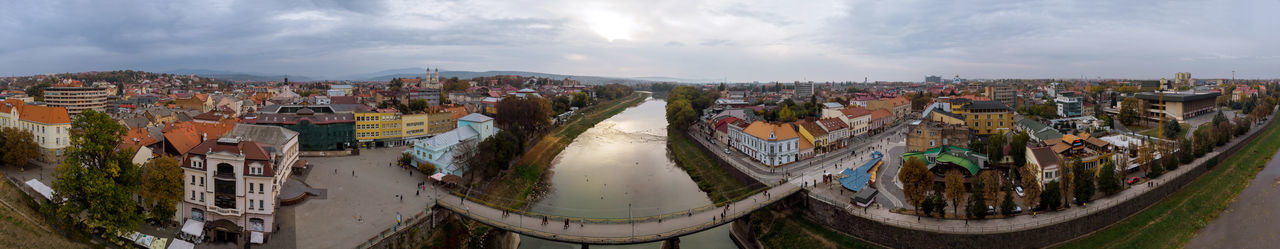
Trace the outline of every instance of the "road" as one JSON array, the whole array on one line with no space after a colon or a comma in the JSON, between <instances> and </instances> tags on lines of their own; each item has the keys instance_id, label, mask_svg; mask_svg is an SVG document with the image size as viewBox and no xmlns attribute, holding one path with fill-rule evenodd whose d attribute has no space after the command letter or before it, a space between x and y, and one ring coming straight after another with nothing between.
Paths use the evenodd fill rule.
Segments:
<instances>
[{"instance_id":1,"label":"road","mask_svg":"<svg viewBox=\"0 0 1280 249\"><path fill-rule=\"evenodd\" d=\"M879 180L874 187L881 191L877 198L878 203L892 207L903 207L904 200L900 184L885 184L894 183L900 162L894 159L905 150L905 135L906 126L901 124L889 128L884 132L867 137L854 138L849 142L850 146L822 154L818 156L777 167L768 167L735 150L728 156L719 149L711 153L723 159L739 170L762 182L770 183L785 179L799 183L808 182L811 187L814 182L820 182L823 175L829 173L838 173L844 169L859 167L869 159L872 152L879 151L885 155L885 163L878 172ZM697 129L690 129L690 135L696 138L695 140L708 148L725 148L724 144L712 144L705 134L696 133Z\"/></svg>"}]
</instances>

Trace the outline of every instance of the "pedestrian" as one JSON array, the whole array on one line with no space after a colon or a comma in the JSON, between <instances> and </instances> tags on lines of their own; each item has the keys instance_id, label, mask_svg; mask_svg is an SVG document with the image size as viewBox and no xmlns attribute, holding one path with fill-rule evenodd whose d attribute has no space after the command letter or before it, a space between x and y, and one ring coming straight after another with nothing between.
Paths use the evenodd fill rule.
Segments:
<instances>
[{"instance_id":1,"label":"pedestrian","mask_svg":"<svg viewBox=\"0 0 1280 249\"><path fill-rule=\"evenodd\" d=\"M353 178L355 176L355 172L353 169L352 174Z\"/></svg>"},{"instance_id":2,"label":"pedestrian","mask_svg":"<svg viewBox=\"0 0 1280 249\"><path fill-rule=\"evenodd\" d=\"M420 190L415 190L415 196L420 196Z\"/></svg>"},{"instance_id":3,"label":"pedestrian","mask_svg":"<svg viewBox=\"0 0 1280 249\"><path fill-rule=\"evenodd\" d=\"M337 171L336 167L334 170L334 174L336 175Z\"/></svg>"}]
</instances>

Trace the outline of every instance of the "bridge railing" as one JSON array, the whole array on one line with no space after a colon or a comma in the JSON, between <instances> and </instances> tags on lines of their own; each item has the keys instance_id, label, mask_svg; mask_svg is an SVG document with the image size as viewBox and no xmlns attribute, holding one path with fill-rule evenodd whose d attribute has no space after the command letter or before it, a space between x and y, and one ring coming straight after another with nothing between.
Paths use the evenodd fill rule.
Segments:
<instances>
[{"instance_id":1,"label":"bridge railing","mask_svg":"<svg viewBox=\"0 0 1280 249\"><path fill-rule=\"evenodd\" d=\"M539 224L535 228L492 219L479 215L470 215L470 210L444 200L437 200L437 205L483 223L516 233L558 241L580 243L611 244L625 244L658 241L685 235L719 226L748 215L753 211L781 200L781 198L772 198L765 201L749 204L744 208L735 208L735 212L728 213L724 219L716 219L700 222L695 225L657 233L626 236L585 236L539 230L547 226ZM547 216L548 218L557 219L584 220L588 221L597 220L604 220L611 221L622 220L627 222L594 222L598 223L628 223L630 219L605 219L577 218L562 216ZM797 191L789 191L789 193L799 192L797 187ZM675 216L686 216L683 213ZM540 217L535 215L526 217Z\"/></svg>"},{"instance_id":2,"label":"bridge railing","mask_svg":"<svg viewBox=\"0 0 1280 249\"><path fill-rule=\"evenodd\" d=\"M488 207L506 211L509 213L533 217L544 217L555 220L566 220L595 223L625 223L657 221L687 216L693 213L697 213L719 208L729 204L735 203L765 191L788 183L778 183L768 187L754 190L728 201L701 206L694 208L681 210L654 215L629 217L605 218L570 216L547 214L512 208L507 207L494 203L457 191L448 192L455 197L463 198L471 202L483 205ZM802 188L793 185L792 188L781 196L785 196L799 192Z\"/></svg>"}]
</instances>

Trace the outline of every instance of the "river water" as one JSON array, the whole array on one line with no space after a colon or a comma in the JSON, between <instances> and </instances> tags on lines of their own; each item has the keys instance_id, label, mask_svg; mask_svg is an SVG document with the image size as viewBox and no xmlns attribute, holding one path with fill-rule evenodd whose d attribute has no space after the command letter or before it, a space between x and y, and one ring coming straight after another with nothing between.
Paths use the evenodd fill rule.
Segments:
<instances>
[{"instance_id":1,"label":"river water","mask_svg":"<svg viewBox=\"0 0 1280 249\"><path fill-rule=\"evenodd\" d=\"M549 191L540 201L529 207L529 211L566 216L600 218L626 218L630 216L647 216L686 210L712 204L705 192L700 191L695 182L673 162L666 149L665 101L651 98L641 104L630 108L596 125L579 136L553 160ZM729 236L728 225L681 237L681 248L736 248ZM548 241L522 235L519 248L578 248L579 245ZM660 248L661 242L620 246L592 246L592 248Z\"/></svg>"}]
</instances>

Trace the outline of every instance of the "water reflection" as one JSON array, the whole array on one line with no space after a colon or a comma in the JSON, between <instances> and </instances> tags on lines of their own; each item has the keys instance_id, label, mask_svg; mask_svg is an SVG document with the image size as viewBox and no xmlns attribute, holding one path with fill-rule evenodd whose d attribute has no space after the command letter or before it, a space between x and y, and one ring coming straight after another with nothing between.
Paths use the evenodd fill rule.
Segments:
<instances>
[{"instance_id":1,"label":"water reflection","mask_svg":"<svg viewBox=\"0 0 1280 249\"><path fill-rule=\"evenodd\" d=\"M691 209L712 203L706 194L697 188L696 183L668 157L665 145L666 141L665 101L650 98L646 102L628 109L588 130L575 139L553 162L550 191L544 198L530 207L531 211L568 216L604 218L625 218L631 216L645 216ZM681 248L736 248L729 237L727 225L681 238ZM559 243L523 236L520 248L578 248L578 245ZM644 244L602 248L660 248L659 242Z\"/></svg>"}]
</instances>

